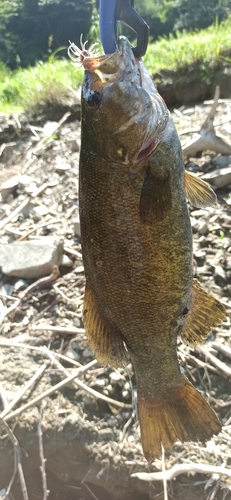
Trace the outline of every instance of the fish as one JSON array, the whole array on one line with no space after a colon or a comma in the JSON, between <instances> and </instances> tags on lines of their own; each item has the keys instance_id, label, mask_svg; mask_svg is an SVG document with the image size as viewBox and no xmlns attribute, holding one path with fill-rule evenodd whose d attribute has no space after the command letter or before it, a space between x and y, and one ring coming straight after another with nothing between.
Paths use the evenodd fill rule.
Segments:
<instances>
[{"instance_id":1,"label":"fish","mask_svg":"<svg viewBox=\"0 0 231 500\"><path fill-rule=\"evenodd\" d=\"M209 206L216 202L216 195L208 184L185 170L180 143L172 117L163 100L157 91L142 59L134 57L130 43L125 37L120 37L116 53L109 55L95 55L82 44L82 49L76 49L76 54L84 68L81 102L81 146L79 172L79 207L82 251L86 282L83 310L83 322L91 349L100 363L117 367L125 366L130 360L134 369L137 385L137 402L143 452L147 460L151 462L162 453L162 447L169 451L176 441L205 441L221 431L221 425L216 415L199 391L195 388L181 371L177 355L177 340L179 336L189 346L203 341L214 327L226 320L226 310L223 304L203 290L199 282L193 278L193 257L192 234L187 199L197 207Z\"/></svg>"}]
</instances>

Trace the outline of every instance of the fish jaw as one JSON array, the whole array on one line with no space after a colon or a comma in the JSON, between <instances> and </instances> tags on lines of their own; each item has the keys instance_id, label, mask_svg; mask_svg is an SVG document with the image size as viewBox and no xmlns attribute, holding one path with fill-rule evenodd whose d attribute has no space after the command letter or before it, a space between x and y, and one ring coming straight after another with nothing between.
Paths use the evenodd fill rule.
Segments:
<instances>
[{"instance_id":1,"label":"fish jaw","mask_svg":"<svg viewBox=\"0 0 231 500\"><path fill-rule=\"evenodd\" d=\"M97 138L97 151L111 166L128 166L133 172L140 167L153 154L160 143L169 118L169 113L165 104L156 90L150 76L149 80L141 60L135 58L130 44L126 38L120 37L118 44L118 50L110 56L88 57L82 62L85 69L85 74L82 92L82 115L88 127L92 127Z\"/></svg>"}]
</instances>

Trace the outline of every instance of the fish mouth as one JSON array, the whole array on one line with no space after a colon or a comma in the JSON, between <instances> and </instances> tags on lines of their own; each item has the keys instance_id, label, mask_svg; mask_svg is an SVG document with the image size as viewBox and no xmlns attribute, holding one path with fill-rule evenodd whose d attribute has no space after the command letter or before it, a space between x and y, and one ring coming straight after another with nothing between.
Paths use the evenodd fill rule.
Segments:
<instances>
[{"instance_id":1,"label":"fish mouth","mask_svg":"<svg viewBox=\"0 0 231 500\"><path fill-rule=\"evenodd\" d=\"M97 56L87 56L83 58L82 63L83 68L84 67L85 71L92 75L96 75L98 78L98 85L95 79L95 85L93 84L92 90L96 90L98 91L102 90L105 85L115 82L124 72L128 73L130 65L133 72L137 64L134 56L132 51L132 47L126 37L120 37L118 41L118 45L115 53L107 55Z\"/></svg>"}]
</instances>

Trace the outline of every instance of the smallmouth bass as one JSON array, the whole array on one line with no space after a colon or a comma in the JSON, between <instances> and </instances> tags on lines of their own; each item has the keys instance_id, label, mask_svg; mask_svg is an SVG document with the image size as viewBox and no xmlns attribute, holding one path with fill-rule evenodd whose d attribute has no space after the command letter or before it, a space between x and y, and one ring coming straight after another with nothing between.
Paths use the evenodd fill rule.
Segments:
<instances>
[{"instance_id":1,"label":"smallmouth bass","mask_svg":"<svg viewBox=\"0 0 231 500\"><path fill-rule=\"evenodd\" d=\"M193 344L201 342L214 327L226 319L226 311L222 304L203 290L192 275L192 234L186 196L197 208L213 204L216 198L214 192L208 185L185 170L180 142L171 116L164 102L158 93L142 61L134 57L128 39L120 37L117 52L109 56L95 56L84 52L81 59L85 72L82 90L82 128L79 195L82 248L86 280L83 319L90 346L99 362L117 367L125 365L130 357L136 375L138 396L138 412L141 430L141 438L144 455L149 462L161 454L161 446L169 450L176 441L204 440L219 432L221 427L218 418L202 396L181 372L177 357L177 336L181 335L183 342Z\"/></svg>"}]
</instances>

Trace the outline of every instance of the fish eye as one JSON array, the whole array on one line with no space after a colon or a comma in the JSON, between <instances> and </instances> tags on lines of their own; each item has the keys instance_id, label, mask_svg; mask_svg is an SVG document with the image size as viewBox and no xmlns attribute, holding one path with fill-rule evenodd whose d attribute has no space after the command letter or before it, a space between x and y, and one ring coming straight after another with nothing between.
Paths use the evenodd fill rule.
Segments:
<instances>
[{"instance_id":1,"label":"fish eye","mask_svg":"<svg viewBox=\"0 0 231 500\"><path fill-rule=\"evenodd\" d=\"M96 91L91 91L87 94L86 98L86 102L88 105L89 106L94 108L95 107L99 106L101 100L100 93Z\"/></svg>"}]
</instances>

